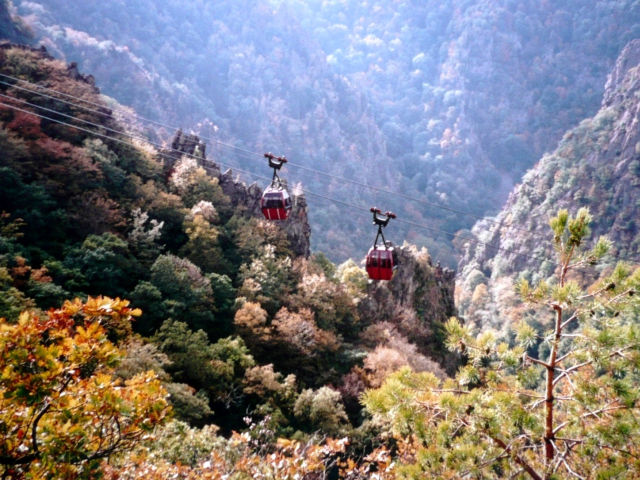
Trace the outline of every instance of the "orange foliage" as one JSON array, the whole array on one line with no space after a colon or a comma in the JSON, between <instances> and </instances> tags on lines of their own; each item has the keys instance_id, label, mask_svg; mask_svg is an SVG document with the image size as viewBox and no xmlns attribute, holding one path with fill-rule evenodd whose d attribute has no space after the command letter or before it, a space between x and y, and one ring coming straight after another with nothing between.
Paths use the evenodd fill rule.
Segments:
<instances>
[{"instance_id":1,"label":"orange foliage","mask_svg":"<svg viewBox=\"0 0 640 480\"><path fill-rule=\"evenodd\" d=\"M328 472L328 468L336 463L339 455L343 454L348 443L347 439L328 439L321 445L284 439L279 439L275 448L268 452L257 453L252 450L250 444L251 440L250 435L234 433L229 442L229 448L233 450L233 455L225 455L225 451L212 451L210 457L193 467L173 464L149 458L143 453L131 456L123 466L103 465L106 480L132 480L142 478L150 480L164 480L168 478L187 480L220 480L228 478L248 478L297 479L325 478Z\"/></svg>"},{"instance_id":2,"label":"orange foliage","mask_svg":"<svg viewBox=\"0 0 640 480\"><path fill-rule=\"evenodd\" d=\"M315 322L313 312L305 308L299 310L299 312L291 312L286 307L282 307L276 315L273 321L273 326L278 334L278 338L302 353L308 355L316 353L320 350L336 351L339 347L339 342L335 335L331 332L318 328Z\"/></svg>"},{"instance_id":3,"label":"orange foliage","mask_svg":"<svg viewBox=\"0 0 640 480\"><path fill-rule=\"evenodd\" d=\"M100 297L89 299L84 303L77 299L47 313L45 319L28 312L23 312L15 325L0 318L0 423L3 427L4 438L0 445L0 471L4 478L21 478L25 475L35 478L77 478L79 473L95 470L99 459L130 449L167 416L168 410L165 391L153 372L141 373L123 383L112 376L112 369L123 354L107 338L107 329L120 328L141 312L128 307L128 301Z\"/></svg>"}]
</instances>

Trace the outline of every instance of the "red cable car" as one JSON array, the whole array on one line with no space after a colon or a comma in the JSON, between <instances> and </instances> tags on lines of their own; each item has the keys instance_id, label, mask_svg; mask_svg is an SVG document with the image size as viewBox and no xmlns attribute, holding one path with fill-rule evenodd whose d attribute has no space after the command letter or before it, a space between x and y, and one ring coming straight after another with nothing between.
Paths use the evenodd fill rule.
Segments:
<instances>
[{"instance_id":1,"label":"red cable car","mask_svg":"<svg viewBox=\"0 0 640 480\"><path fill-rule=\"evenodd\" d=\"M384 238L382 229L386 226L391 218L396 218L396 215L391 212L386 212L383 216L379 209L372 207L371 211L373 214L373 223L378 226L378 231L373 245L368 252L366 259L366 270L370 279L377 280L391 280L394 271L397 267L397 256L391 242L387 242ZM382 237L382 243L378 245L378 239Z\"/></svg>"},{"instance_id":2,"label":"red cable car","mask_svg":"<svg viewBox=\"0 0 640 480\"><path fill-rule=\"evenodd\" d=\"M269 166L274 169L271 185L264 190L261 200L261 206L262 212L266 219L271 220L287 220L292 207L291 197L277 174L278 171L287 160L284 156L277 157L270 153L263 154L269 161Z\"/></svg>"},{"instance_id":3,"label":"red cable car","mask_svg":"<svg viewBox=\"0 0 640 480\"><path fill-rule=\"evenodd\" d=\"M266 188L261 199L261 207L263 215L269 220L286 220L292 207L291 203L291 199L286 189L279 187L275 188L272 186Z\"/></svg>"}]
</instances>

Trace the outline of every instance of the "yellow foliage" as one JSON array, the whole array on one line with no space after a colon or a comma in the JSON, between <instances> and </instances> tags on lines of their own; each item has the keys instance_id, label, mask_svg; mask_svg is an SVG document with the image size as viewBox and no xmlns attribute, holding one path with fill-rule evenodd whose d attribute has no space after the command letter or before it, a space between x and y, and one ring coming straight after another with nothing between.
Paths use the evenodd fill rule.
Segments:
<instances>
[{"instance_id":1,"label":"yellow foliage","mask_svg":"<svg viewBox=\"0 0 640 480\"><path fill-rule=\"evenodd\" d=\"M129 308L129 301L100 297L81 300L66 301L61 309L48 311L45 318L41 318L30 312L22 312L17 323L12 324L0 318L0 425L4 426L5 441L0 444L1 474L17 478L28 473L35 478L75 478L79 473L97 468L98 460L130 448L170 413L165 392L154 372L141 373L122 384L112 376L112 369L124 354L106 337L109 329L123 329L140 311Z\"/></svg>"}]
</instances>

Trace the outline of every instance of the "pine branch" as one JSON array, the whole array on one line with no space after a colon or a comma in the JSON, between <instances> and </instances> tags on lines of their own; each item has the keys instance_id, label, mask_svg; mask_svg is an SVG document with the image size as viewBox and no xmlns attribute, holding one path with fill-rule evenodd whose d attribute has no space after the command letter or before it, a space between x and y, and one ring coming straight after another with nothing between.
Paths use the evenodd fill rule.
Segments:
<instances>
[{"instance_id":1,"label":"pine branch","mask_svg":"<svg viewBox=\"0 0 640 480\"><path fill-rule=\"evenodd\" d=\"M512 458L519 465L535 480L543 480L543 477L540 476L530 464L519 455L515 454ZM489 438L495 443L502 448L508 453L512 453L510 446L500 439L489 434L485 432L485 435Z\"/></svg>"},{"instance_id":2,"label":"pine branch","mask_svg":"<svg viewBox=\"0 0 640 480\"><path fill-rule=\"evenodd\" d=\"M621 298L628 296L629 296L630 293L635 292L635 288L630 288L622 292L608 300L605 305L610 305L617 301Z\"/></svg>"},{"instance_id":3,"label":"pine branch","mask_svg":"<svg viewBox=\"0 0 640 480\"><path fill-rule=\"evenodd\" d=\"M567 377L572 373L580 369L593 363L595 360L589 360L578 364L577 364L567 369L559 369L561 373L554 381L554 385L564 378ZM608 354L605 358L611 358L615 356L619 356L625 358L623 352L632 349L637 345L628 345ZM571 352L560 358L563 359L567 356L575 352ZM556 363L558 363L562 360L557 360Z\"/></svg>"},{"instance_id":4,"label":"pine branch","mask_svg":"<svg viewBox=\"0 0 640 480\"><path fill-rule=\"evenodd\" d=\"M618 405L612 406L618 401L613 401L608 404L600 409L588 412L581 415L577 420L581 420L593 416L600 418L601 414L610 412L612 411L629 409L634 408L623 405ZM565 421L556 427L553 431L553 436L572 422L573 421Z\"/></svg>"}]
</instances>

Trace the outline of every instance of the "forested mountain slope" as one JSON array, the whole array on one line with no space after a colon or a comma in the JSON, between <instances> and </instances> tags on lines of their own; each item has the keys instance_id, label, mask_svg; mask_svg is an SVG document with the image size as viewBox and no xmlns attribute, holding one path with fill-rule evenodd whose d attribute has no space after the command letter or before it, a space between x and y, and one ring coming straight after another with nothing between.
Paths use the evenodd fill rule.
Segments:
<instances>
[{"instance_id":1,"label":"forested mountain slope","mask_svg":"<svg viewBox=\"0 0 640 480\"><path fill-rule=\"evenodd\" d=\"M313 1L134 2L69 2L61 0L15 1L19 12L54 55L79 63L84 70L92 72L109 95L149 116L255 152L272 150L306 166L406 194L425 203L404 200L291 167L287 170L293 184L301 179L307 189L367 208L372 204L391 209L415 224L396 224L397 236L422 244L445 263L454 263L449 234L473 224L474 217L435 207L436 203L482 215L498 208L513 185L544 151L550 151L565 131L596 112L606 76L624 43L639 35L640 7L632 0L548 2L502 0L444 1L378 1L370 2ZM367 217L352 209L344 216L344 206L309 195L315 247L338 259L361 256L368 243ZM264 166L253 156L208 141L212 157L265 174ZM344 219L336 227L332 222L339 214ZM159 132L166 140L173 132Z\"/></svg>"},{"instance_id":2,"label":"forested mountain slope","mask_svg":"<svg viewBox=\"0 0 640 480\"><path fill-rule=\"evenodd\" d=\"M538 164L524 176L522 184L516 187L503 210L497 216L477 223L472 230L483 241L483 245L467 244L464 258L461 262L457 290L458 305L465 317L478 327L490 326L501 327L506 324L510 307L515 306L514 280L521 277L536 281L553 275L556 265L550 261L552 251L550 240L545 237L548 221L560 207L574 211L581 207L588 207L594 217L592 241L604 234L614 242L616 258L640 263L640 189L640 71L640 40L634 40L625 47L608 79L601 107L596 115L583 121L565 134L555 151L542 157Z\"/></svg>"},{"instance_id":3,"label":"forested mountain slope","mask_svg":"<svg viewBox=\"0 0 640 480\"><path fill-rule=\"evenodd\" d=\"M454 319L453 272L433 262L429 251L406 244L398 248L399 268L391 282L371 283L353 260L336 266L322 254L310 255L307 197L293 187L294 210L288 223L265 222L257 206L262 188L241 182L233 171L227 171L199 136L171 130L164 148L140 139L114 114L123 108L101 95L94 78L38 49L0 42L0 299L0 477L193 479L231 477L384 479L476 476L486 478L563 475L637 477L640 334L637 326L639 270L619 268L596 284L596 294L583 295L576 283L553 291L542 307L569 315L573 299L584 300L579 324L543 342L545 326L522 324L511 344L501 343L490 331L473 338L468 326L505 317L515 305L508 296L517 269L532 280L550 274L545 227L548 215L560 207L589 206L595 215L594 233L608 232L616 244L615 257L637 256L639 135L640 41L626 47L609 79L601 111L566 135L555 152L545 156L510 198L508 210L474 228L483 240L502 244L498 257L469 243L462 286L470 293L460 301L470 322L463 324ZM330 215L330 225L345 225L343 215ZM530 356L547 354L551 344L549 364Z\"/></svg>"},{"instance_id":4,"label":"forested mountain slope","mask_svg":"<svg viewBox=\"0 0 640 480\"><path fill-rule=\"evenodd\" d=\"M428 252L407 245L398 249L404 270L384 286L368 283L366 273L351 260L337 267L321 255L310 256L310 234L305 196L294 193L291 218L285 222L264 221L259 208L261 188L238 181L235 175L207 158L206 149L197 136L177 132L164 150L138 139L114 118L112 109L103 102L93 78L39 50L0 42L0 73L15 79L0 86L0 302L0 316L14 326L21 311L30 310L35 317L69 299L104 295L126 299L142 311L133 324L120 326L109 333L127 355L116 373L124 379L152 368L160 377L177 418L197 426L214 423L225 432L249 428L244 419L266 425L273 435L305 437L316 430L328 435L352 434L366 443L376 436L376 427L365 426L359 396L367 387L378 386L388 372L405 365L442 376L456 368L457 358L446 354L442 340L444 322L453 314L453 273L434 265Z\"/></svg>"}]
</instances>

